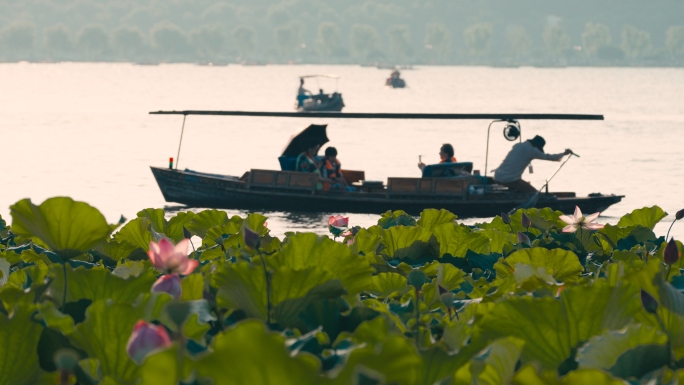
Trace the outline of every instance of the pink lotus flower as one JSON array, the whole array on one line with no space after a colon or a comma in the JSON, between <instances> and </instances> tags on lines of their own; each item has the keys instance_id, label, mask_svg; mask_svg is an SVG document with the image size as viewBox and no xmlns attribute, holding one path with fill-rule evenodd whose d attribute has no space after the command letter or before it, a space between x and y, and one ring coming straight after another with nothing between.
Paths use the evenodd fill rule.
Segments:
<instances>
[{"instance_id":1,"label":"pink lotus flower","mask_svg":"<svg viewBox=\"0 0 684 385\"><path fill-rule=\"evenodd\" d=\"M189 275L200 263L196 260L188 258L188 246L189 240L185 239L181 241L174 247L173 243L167 239L163 238L158 244L152 241L150 243L150 249L148 253L149 258L153 265L159 270L170 274L175 273L183 275Z\"/></svg>"},{"instance_id":2,"label":"pink lotus flower","mask_svg":"<svg viewBox=\"0 0 684 385\"><path fill-rule=\"evenodd\" d=\"M176 299L180 299L182 293L181 282L180 277L176 274L167 274L159 278L153 285L151 289L152 292L164 292L169 294Z\"/></svg>"},{"instance_id":3,"label":"pink lotus flower","mask_svg":"<svg viewBox=\"0 0 684 385\"><path fill-rule=\"evenodd\" d=\"M140 320L136 324L132 333L128 341L126 349L127 353L131 359L140 365L149 354L156 350L168 348L172 343L164 327L145 322L144 320Z\"/></svg>"},{"instance_id":4,"label":"pink lotus flower","mask_svg":"<svg viewBox=\"0 0 684 385\"><path fill-rule=\"evenodd\" d=\"M328 221L328 228L331 233L336 237L340 235L347 230L348 226L349 218L347 217L342 217L340 214L335 216L331 216Z\"/></svg>"},{"instance_id":5,"label":"pink lotus flower","mask_svg":"<svg viewBox=\"0 0 684 385\"><path fill-rule=\"evenodd\" d=\"M563 221L569 225L562 229L562 232L574 232L581 228L588 230L597 230L601 229L605 226L601 224L591 223L599 216L600 212L595 213L585 217L577 205L573 216L562 215L558 218Z\"/></svg>"}]
</instances>

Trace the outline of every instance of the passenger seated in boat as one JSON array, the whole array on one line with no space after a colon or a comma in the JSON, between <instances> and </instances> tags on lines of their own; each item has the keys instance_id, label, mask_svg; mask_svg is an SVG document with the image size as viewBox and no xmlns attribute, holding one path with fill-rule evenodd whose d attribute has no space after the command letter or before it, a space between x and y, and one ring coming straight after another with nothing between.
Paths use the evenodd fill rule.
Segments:
<instances>
[{"instance_id":1,"label":"passenger seated in boat","mask_svg":"<svg viewBox=\"0 0 684 385\"><path fill-rule=\"evenodd\" d=\"M304 79L300 77L300 85L297 94L298 107L302 107L304 103L305 100L311 98L311 94L310 91L306 90L304 87Z\"/></svg>"},{"instance_id":2,"label":"passenger seated in boat","mask_svg":"<svg viewBox=\"0 0 684 385\"><path fill-rule=\"evenodd\" d=\"M445 163L456 163L457 159L454 156L454 147L450 144L446 143L441 146L439 154L440 158L440 164ZM423 162L419 162L418 166L421 171L427 166Z\"/></svg>"},{"instance_id":3,"label":"passenger seated in boat","mask_svg":"<svg viewBox=\"0 0 684 385\"><path fill-rule=\"evenodd\" d=\"M344 188L347 184L341 172L341 164L337 158L337 151L335 147L326 147L324 162L321 169L321 174L324 181L323 185L324 189L339 190ZM330 182L325 181L325 180L329 180Z\"/></svg>"},{"instance_id":4,"label":"passenger seated in boat","mask_svg":"<svg viewBox=\"0 0 684 385\"><path fill-rule=\"evenodd\" d=\"M523 172L530 164L531 160L538 159L556 161L560 161L564 155L572 154L572 150L566 149L563 153L553 154L546 154L543 149L545 144L544 138L537 135L532 139L514 145L501 164L494 172L494 181L499 184L506 186L512 191L528 193L536 193L537 189L528 182L521 179Z\"/></svg>"},{"instance_id":5,"label":"passenger seated in boat","mask_svg":"<svg viewBox=\"0 0 684 385\"><path fill-rule=\"evenodd\" d=\"M321 146L318 142L314 141L307 141L304 145L305 150L297 157L296 164L296 171L303 172L309 172L316 173L320 175L320 163L315 160L315 158Z\"/></svg>"}]
</instances>

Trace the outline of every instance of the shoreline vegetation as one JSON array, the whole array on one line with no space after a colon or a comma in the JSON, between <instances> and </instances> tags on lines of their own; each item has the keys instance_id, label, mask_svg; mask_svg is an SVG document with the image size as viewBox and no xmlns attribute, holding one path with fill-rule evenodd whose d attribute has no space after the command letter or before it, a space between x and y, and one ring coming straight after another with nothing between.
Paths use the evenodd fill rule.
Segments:
<instances>
[{"instance_id":1,"label":"shoreline vegetation","mask_svg":"<svg viewBox=\"0 0 684 385\"><path fill-rule=\"evenodd\" d=\"M527 384L623 384L629 381L664 383L684 380L684 266L682 242L652 231L667 214L657 206L640 208L604 226L592 222L600 213L563 213L546 209L519 210L469 227L447 210L427 209L417 218L398 211L384 213L376 225L361 229L339 214L328 219L329 236L290 231L281 239L270 236L266 217L258 214L228 217L224 211L179 212L167 219L162 209L144 209L133 219L110 225L96 207L64 197L53 197L37 205L25 198L11 206L11 219L0 219L0 344L0 383L25 384L230 384L278 383L283 384ZM678 211L669 229L684 217L684 210Z\"/></svg>"},{"instance_id":2,"label":"shoreline vegetation","mask_svg":"<svg viewBox=\"0 0 684 385\"><path fill-rule=\"evenodd\" d=\"M671 0L654 1L626 0L616 4L605 4L584 0L562 3L521 0L514 2L421 1L405 0L381 1L352 0L339 3L304 1L241 1L185 0L124 2L108 0L26 0L21 2L0 0L0 62L62 62L131 62L145 64L179 62L209 64L243 63L250 65L275 64L353 64L389 67L396 65L466 65L563 67L568 66L684 66L684 4Z\"/></svg>"}]
</instances>

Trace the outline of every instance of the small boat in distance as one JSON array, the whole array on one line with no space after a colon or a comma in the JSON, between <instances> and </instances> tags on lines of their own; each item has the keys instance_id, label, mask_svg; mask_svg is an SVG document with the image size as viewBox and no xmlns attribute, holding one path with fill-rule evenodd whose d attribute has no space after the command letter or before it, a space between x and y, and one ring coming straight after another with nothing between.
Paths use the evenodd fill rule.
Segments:
<instances>
[{"instance_id":1,"label":"small boat in distance","mask_svg":"<svg viewBox=\"0 0 684 385\"><path fill-rule=\"evenodd\" d=\"M389 78L386 79L386 84L384 85L394 88L405 88L406 84L405 80L400 77L401 75L399 71L400 70L395 69L391 74Z\"/></svg>"},{"instance_id":2,"label":"small boat in distance","mask_svg":"<svg viewBox=\"0 0 684 385\"><path fill-rule=\"evenodd\" d=\"M337 92L337 87L340 76L334 75L306 75L300 77L300 86L297 93L297 101L294 108L299 112L340 112L345 105L341 94ZM335 79L335 91L330 94L325 93L321 87L319 79ZM304 88L305 83L305 79L315 79L318 90L318 93L312 92Z\"/></svg>"},{"instance_id":3,"label":"small boat in distance","mask_svg":"<svg viewBox=\"0 0 684 385\"><path fill-rule=\"evenodd\" d=\"M492 217L519 207L547 207L567 213L573 212L576 205L584 212L602 211L621 200L624 196L595 193L581 198L573 192L548 192L548 181L545 190L534 194L509 191L506 187L497 184L488 175L485 163L485 175L480 175L471 162L449 163L425 166L421 177L407 178L389 177L386 183L379 181L365 181L365 171L341 170L348 185L356 187L354 192L344 189L321 189L320 174L295 171L296 155L301 149L291 148L297 145L297 138L306 135L318 137L321 145L327 142L326 125L311 125L292 138L279 160L282 170L251 169L240 176L219 175L189 170L178 170L178 156L175 165L171 161L168 168L150 167L166 201L197 207L295 212L336 212L381 214L389 210L402 210L415 216L427 208L443 208L461 217ZM504 137L508 140L520 139L519 119L544 119L603 120L603 115L517 114L419 114L313 112L306 115L284 112L212 111L156 111L149 114L175 114L184 116L181 140L187 115L216 115L231 116L343 118L352 119L483 119L492 120L488 128L487 141L492 124L497 122L516 126L516 130L504 130Z\"/></svg>"}]
</instances>

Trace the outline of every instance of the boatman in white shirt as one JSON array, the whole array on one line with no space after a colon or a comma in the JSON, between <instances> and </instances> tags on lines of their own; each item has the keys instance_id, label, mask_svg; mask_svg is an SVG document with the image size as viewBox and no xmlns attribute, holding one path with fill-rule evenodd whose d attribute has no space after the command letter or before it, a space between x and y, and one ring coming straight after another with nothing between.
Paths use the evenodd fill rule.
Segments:
<instances>
[{"instance_id":1,"label":"boatman in white shirt","mask_svg":"<svg viewBox=\"0 0 684 385\"><path fill-rule=\"evenodd\" d=\"M521 179L523 172L530 164L532 160L537 159L555 161L560 161L564 155L572 154L572 150L566 149L563 153L553 154L546 154L543 149L545 144L545 139L537 135L532 139L514 145L500 166L495 170L494 181L499 184L506 186L511 191L527 193L534 193L538 191L528 182Z\"/></svg>"}]
</instances>

